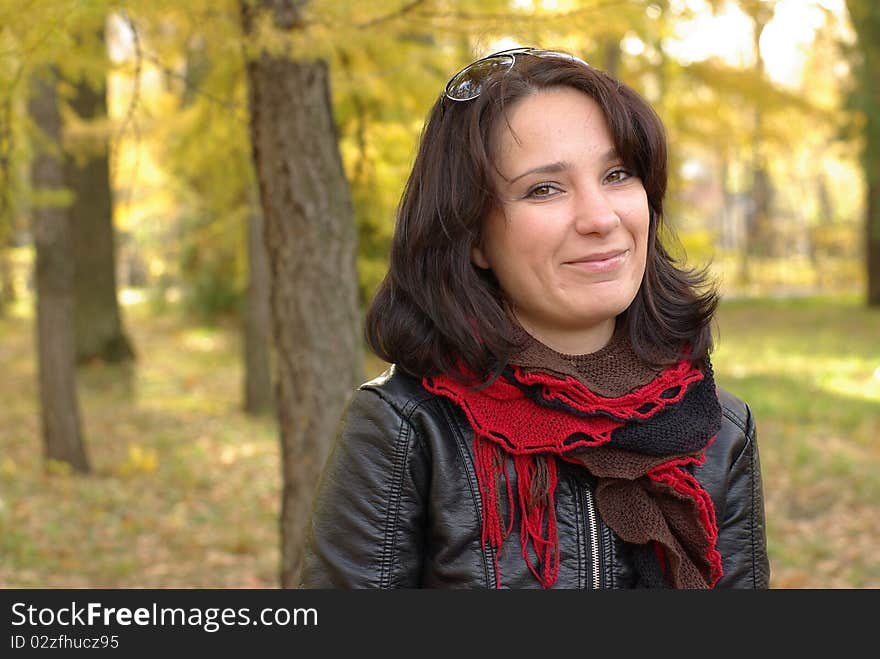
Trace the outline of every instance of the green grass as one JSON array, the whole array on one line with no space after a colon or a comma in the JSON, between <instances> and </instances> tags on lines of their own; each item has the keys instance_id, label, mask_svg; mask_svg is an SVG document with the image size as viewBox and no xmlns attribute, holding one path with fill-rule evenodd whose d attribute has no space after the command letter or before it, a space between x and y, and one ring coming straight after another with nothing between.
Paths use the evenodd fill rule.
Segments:
<instances>
[{"instance_id":1,"label":"green grass","mask_svg":"<svg viewBox=\"0 0 880 659\"><path fill-rule=\"evenodd\" d=\"M47 470L42 462L31 320L24 309L0 321L0 532L0 587L234 587L273 588L278 586L278 516L280 484L278 436L273 418L251 419L240 411L241 381L238 335L235 326L193 326L171 313L155 317L146 303L125 308L126 322L140 356L134 368L92 366L77 376L84 431L95 473L85 479L57 466ZM852 297L788 300L740 300L723 303L718 316L719 337L714 358L717 382L749 402L757 420L765 489L773 587L781 588L880 587L880 562L876 548L880 524L880 311L868 312ZM368 356L364 370L370 377L384 369L384 363Z\"/></svg>"},{"instance_id":2,"label":"green grass","mask_svg":"<svg viewBox=\"0 0 880 659\"><path fill-rule=\"evenodd\" d=\"M880 535L880 400L880 311L864 309L852 295L784 300L740 300L723 303L718 316L719 337L714 359L718 383L748 401L756 418L764 481L773 587L843 588L880 586L880 560L875 548Z\"/></svg>"}]
</instances>

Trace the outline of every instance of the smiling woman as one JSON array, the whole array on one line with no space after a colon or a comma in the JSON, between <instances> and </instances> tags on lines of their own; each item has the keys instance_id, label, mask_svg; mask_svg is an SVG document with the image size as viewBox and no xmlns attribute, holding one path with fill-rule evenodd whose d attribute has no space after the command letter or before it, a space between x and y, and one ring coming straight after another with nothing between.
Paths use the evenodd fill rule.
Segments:
<instances>
[{"instance_id":1,"label":"smiling woman","mask_svg":"<svg viewBox=\"0 0 880 659\"><path fill-rule=\"evenodd\" d=\"M309 536L302 584L307 587L562 588L765 588L769 579L755 426L748 405L715 385L709 356L716 297L702 275L676 266L658 239L666 181L666 146L662 124L649 106L626 85L567 53L516 48L478 60L453 76L431 111L399 210L388 273L369 309L365 331L373 351L395 365L380 377L361 386L348 409L321 480Z\"/></svg>"},{"instance_id":2,"label":"smiling woman","mask_svg":"<svg viewBox=\"0 0 880 659\"><path fill-rule=\"evenodd\" d=\"M645 268L649 219L647 195L639 177L627 169L614 144L600 107L589 97L572 88L560 87L541 91L524 99L508 114L508 122L497 127L495 187L500 201L486 214L481 242L472 248L473 263L494 273L517 322L531 335L553 349L566 353L594 352L608 343L615 326L615 318L629 306L638 290Z\"/></svg>"}]
</instances>

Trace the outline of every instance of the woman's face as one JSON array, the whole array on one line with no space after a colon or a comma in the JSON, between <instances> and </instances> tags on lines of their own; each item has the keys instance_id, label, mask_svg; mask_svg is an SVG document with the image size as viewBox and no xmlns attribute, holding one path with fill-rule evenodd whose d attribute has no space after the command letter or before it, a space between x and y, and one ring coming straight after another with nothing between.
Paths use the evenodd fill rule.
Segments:
<instances>
[{"instance_id":1,"label":"woman's face","mask_svg":"<svg viewBox=\"0 0 880 659\"><path fill-rule=\"evenodd\" d=\"M645 270L649 222L647 195L640 179L622 164L600 107L587 95L567 86L543 90L518 102L494 130L497 204L484 220L481 243L471 251L474 265L493 271L519 323L533 336L561 353L582 354L600 349L611 337L616 316L628 307L636 295Z\"/></svg>"}]
</instances>

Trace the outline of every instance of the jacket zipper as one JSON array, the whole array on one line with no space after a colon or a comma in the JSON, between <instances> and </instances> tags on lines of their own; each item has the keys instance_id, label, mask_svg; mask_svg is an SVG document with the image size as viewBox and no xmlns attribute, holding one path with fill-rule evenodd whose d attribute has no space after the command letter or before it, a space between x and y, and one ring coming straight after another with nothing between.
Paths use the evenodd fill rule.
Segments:
<instances>
[{"instance_id":1,"label":"jacket zipper","mask_svg":"<svg viewBox=\"0 0 880 659\"><path fill-rule=\"evenodd\" d=\"M601 588L600 562L600 553L598 524L592 492L590 486L584 486L586 516L590 546L590 556L592 563L592 581L591 588L596 589Z\"/></svg>"}]
</instances>

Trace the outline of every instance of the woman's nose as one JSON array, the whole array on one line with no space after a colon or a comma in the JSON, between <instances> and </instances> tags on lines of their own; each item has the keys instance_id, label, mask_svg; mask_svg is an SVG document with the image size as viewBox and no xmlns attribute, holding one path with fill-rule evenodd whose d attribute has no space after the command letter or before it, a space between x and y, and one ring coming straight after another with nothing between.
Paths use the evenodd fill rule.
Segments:
<instances>
[{"instance_id":1,"label":"woman's nose","mask_svg":"<svg viewBox=\"0 0 880 659\"><path fill-rule=\"evenodd\" d=\"M612 205L601 190L591 190L578 194L575 199L574 218L575 228L577 232L585 235L594 233L599 234L605 234L611 231L620 224L620 219Z\"/></svg>"}]
</instances>

